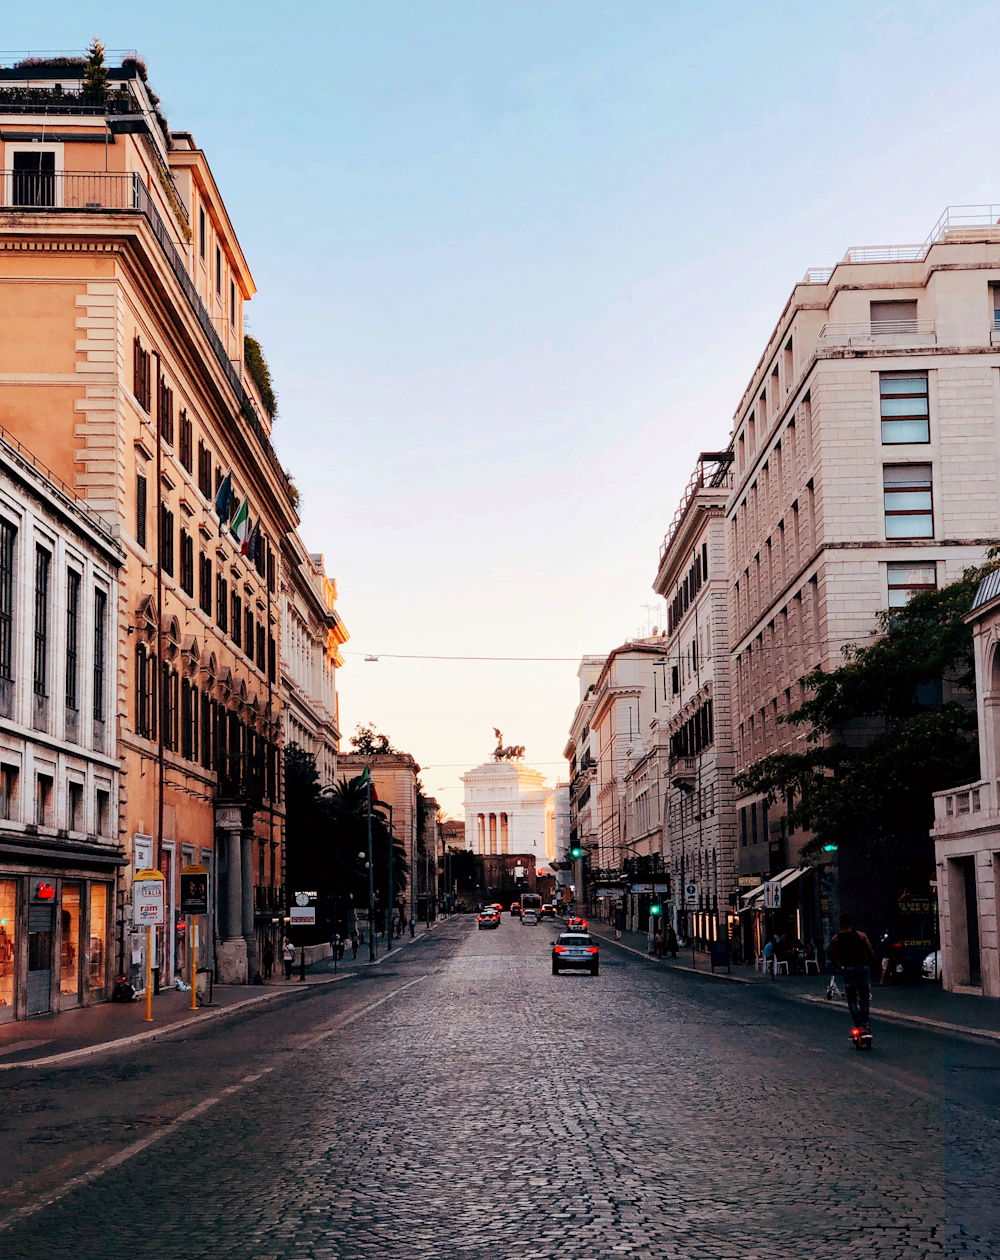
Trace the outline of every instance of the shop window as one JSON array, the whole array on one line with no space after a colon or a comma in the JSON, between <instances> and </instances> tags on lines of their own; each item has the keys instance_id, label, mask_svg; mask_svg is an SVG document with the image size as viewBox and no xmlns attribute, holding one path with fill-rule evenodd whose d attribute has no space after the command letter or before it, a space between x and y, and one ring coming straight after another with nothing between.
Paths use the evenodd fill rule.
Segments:
<instances>
[{"instance_id":1,"label":"shop window","mask_svg":"<svg viewBox=\"0 0 1000 1260\"><path fill-rule=\"evenodd\" d=\"M38 826L52 826L52 814L53 780L52 776L44 774L37 774L36 782L35 822Z\"/></svg>"},{"instance_id":2,"label":"shop window","mask_svg":"<svg viewBox=\"0 0 1000 1260\"><path fill-rule=\"evenodd\" d=\"M17 818L17 799L18 767L11 765L1 765L0 770L0 819L9 820Z\"/></svg>"},{"instance_id":3,"label":"shop window","mask_svg":"<svg viewBox=\"0 0 1000 1260\"><path fill-rule=\"evenodd\" d=\"M0 880L0 1022L4 1022L13 1018L16 959L16 896L17 880Z\"/></svg>"},{"instance_id":4,"label":"shop window","mask_svg":"<svg viewBox=\"0 0 1000 1260\"><path fill-rule=\"evenodd\" d=\"M905 377L881 376L880 383L881 436L883 444L926 443L930 440L929 423L928 376L924 373Z\"/></svg>"},{"instance_id":5,"label":"shop window","mask_svg":"<svg viewBox=\"0 0 1000 1260\"><path fill-rule=\"evenodd\" d=\"M886 538L933 537L932 468L930 464L904 464L900 465L887 465L883 467Z\"/></svg>"},{"instance_id":6,"label":"shop window","mask_svg":"<svg viewBox=\"0 0 1000 1260\"><path fill-rule=\"evenodd\" d=\"M96 793L96 817L97 835L102 836L110 835L110 790L97 788Z\"/></svg>"},{"instance_id":7,"label":"shop window","mask_svg":"<svg viewBox=\"0 0 1000 1260\"><path fill-rule=\"evenodd\" d=\"M923 564L891 563L887 564L888 582L888 607L893 608L904 607L914 595L937 589L936 573L936 564L932 562Z\"/></svg>"},{"instance_id":8,"label":"shop window","mask_svg":"<svg viewBox=\"0 0 1000 1260\"><path fill-rule=\"evenodd\" d=\"M68 797L67 799L68 829L73 832L85 831L85 826L83 802L83 784L70 781L67 786Z\"/></svg>"},{"instance_id":9,"label":"shop window","mask_svg":"<svg viewBox=\"0 0 1000 1260\"><path fill-rule=\"evenodd\" d=\"M79 997L80 987L80 930L81 884L65 882L62 887L61 926L60 992L63 997Z\"/></svg>"},{"instance_id":10,"label":"shop window","mask_svg":"<svg viewBox=\"0 0 1000 1260\"><path fill-rule=\"evenodd\" d=\"M107 884L93 883L90 889L90 942L89 979L90 995L95 998L105 997L107 962L107 922L108 900Z\"/></svg>"}]
</instances>

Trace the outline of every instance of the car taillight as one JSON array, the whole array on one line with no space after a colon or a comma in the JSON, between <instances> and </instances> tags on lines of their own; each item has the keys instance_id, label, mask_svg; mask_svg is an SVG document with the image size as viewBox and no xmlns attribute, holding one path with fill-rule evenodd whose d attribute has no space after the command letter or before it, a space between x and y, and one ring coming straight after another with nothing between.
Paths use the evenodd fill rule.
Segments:
<instances>
[{"instance_id":1,"label":"car taillight","mask_svg":"<svg viewBox=\"0 0 1000 1260\"><path fill-rule=\"evenodd\" d=\"M587 947L586 953L587 952L591 954L595 954L599 952L599 947L591 946L593 947Z\"/></svg>"},{"instance_id":2,"label":"car taillight","mask_svg":"<svg viewBox=\"0 0 1000 1260\"><path fill-rule=\"evenodd\" d=\"M559 945L554 946L554 953L562 953L566 952L566 947Z\"/></svg>"}]
</instances>

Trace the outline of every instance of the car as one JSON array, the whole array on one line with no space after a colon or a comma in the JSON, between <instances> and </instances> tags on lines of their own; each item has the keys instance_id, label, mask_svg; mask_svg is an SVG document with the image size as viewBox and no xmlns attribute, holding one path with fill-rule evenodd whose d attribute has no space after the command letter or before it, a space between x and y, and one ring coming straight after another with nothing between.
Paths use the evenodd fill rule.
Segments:
<instances>
[{"instance_id":1,"label":"car","mask_svg":"<svg viewBox=\"0 0 1000 1260\"><path fill-rule=\"evenodd\" d=\"M922 974L924 979L937 980L941 978L941 950L929 954L923 959L922 968Z\"/></svg>"},{"instance_id":2,"label":"car","mask_svg":"<svg viewBox=\"0 0 1000 1260\"><path fill-rule=\"evenodd\" d=\"M567 926L567 931L573 930L586 932L588 927L587 921L582 916L574 915L568 919Z\"/></svg>"},{"instance_id":3,"label":"car","mask_svg":"<svg viewBox=\"0 0 1000 1260\"><path fill-rule=\"evenodd\" d=\"M544 903L540 909L540 914L542 918L555 918L555 909L550 903Z\"/></svg>"},{"instance_id":4,"label":"car","mask_svg":"<svg viewBox=\"0 0 1000 1260\"><path fill-rule=\"evenodd\" d=\"M552 948L552 975L558 975L562 969L589 970L592 976L599 975L599 945L597 940L587 932L567 932L560 933Z\"/></svg>"},{"instance_id":5,"label":"car","mask_svg":"<svg viewBox=\"0 0 1000 1260\"><path fill-rule=\"evenodd\" d=\"M500 920L499 915L493 912L484 911L478 915L478 930L489 929L497 929L500 925Z\"/></svg>"},{"instance_id":6,"label":"car","mask_svg":"<svg viewBox=\"0 0 1000 1260\"><path fill-rule=\"evenodd\" d=\"M522 912L521 921L523 925L537 925L539 920L537 911L533 909L527 909Z\"/></svg>"},{"instance_id":7,"label":"car","mask_svg":"<svg viewBox=\"0 0 1000 1260\"><path fill-rule=\"evenodd\" d=\"M520 916L521 912L521 907L519 902L515 902L510 905L510 916Z\"/></svg>"}]
</instances>

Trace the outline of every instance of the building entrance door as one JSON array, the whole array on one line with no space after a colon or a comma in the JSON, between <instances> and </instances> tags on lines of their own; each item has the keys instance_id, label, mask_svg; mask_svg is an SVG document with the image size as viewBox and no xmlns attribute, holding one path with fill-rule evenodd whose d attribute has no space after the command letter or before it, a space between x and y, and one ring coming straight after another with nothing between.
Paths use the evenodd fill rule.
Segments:
<instances>
[{"instance_id":1,"label":"building entrance door","mask_svg":"<svg viewBox=\"0 0 1000 1260\"><path fill-rule=\"evenodd\" d=\"M51 905L32 905L28 909L28 961L27 984L27 1015L49 1013L51 1006L53 919L54 909Z\"/></svg>"}]
</instances>

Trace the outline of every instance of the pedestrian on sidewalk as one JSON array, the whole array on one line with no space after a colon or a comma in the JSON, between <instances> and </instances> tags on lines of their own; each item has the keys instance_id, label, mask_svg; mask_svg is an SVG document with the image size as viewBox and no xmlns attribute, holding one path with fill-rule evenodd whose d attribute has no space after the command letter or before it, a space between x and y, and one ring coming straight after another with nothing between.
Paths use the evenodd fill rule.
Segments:
<instances>
[{"instance_id":1,"label":"pedestrian on sidewalk","mask_svg":"<svg viewBox=\"0 0 1000 1260\"><path fill-rule=\"evenodd\" d=\"M338 959L342 960L344 958L346 946L346 937L338 935Z\"/></svg>"},{"instance_id":2,"label":"pedestrian on sidewalk","mask_svg":"<svg viewBox=\"0 0 1000 1260\"><path fill-rule=\"evenodd\" d=\"M664 957L665 947L664 935L658 928L654 937L654 941L656 956L661 959Z\"/></svg>"},{"instance_id":3,"label":"pedestrian on sidewalk","mask_svg":"<svg viewBox=\"0 0 1000 1260\"><path fill-rule=\"evenodd\" d=\"M273 943L268 939L264 944L261 957L263 972L263 977L265 981L270 981L272 975L275 958Z\"/></svg>"},{"instance_id":4,"label":"pedestrian on sidewalk","mask_svg":"<svg viewBox=\"0 0 1000 1260\"><path fill-rule=\"evenodd\" d=\"M351 935L352 958L356 961L359 945L359 936L356 928Z\"/></svg>"},{"instance_id":5,"label":"pedestrian on sidewalk","mask_svg":"<svg viewBox=\"0 0 1000 1260\"><path fill-rule=\"evenodd\" d=\"M674 928L671 924L667 929L666 948L672 958L676 959L678 955L679 942Z\"/></svg>"},{"instance_id":6,"label":"pedestrian on sidewalk","mask_svg":"<svg viewBox=\"0 0 1000 1260\"><path fill-rule=\"evenodd\" d=\"M331 941L331 951L332 955L336 960L340 955L340 937L339 933L335 931L332 936Z\"/></svg>"},{"instance_id":7,"label":"pedestrian on sidewalk","mask_svg":"<svg viewBox=\"0 0 1000 1260\"><path fill-rule=\"evenodd\" d=\"M287 936L284 940L282 956L285 970L285 979L291 981L293 962L294 964L294 949Z\"/></svg>"}]
</instances>

